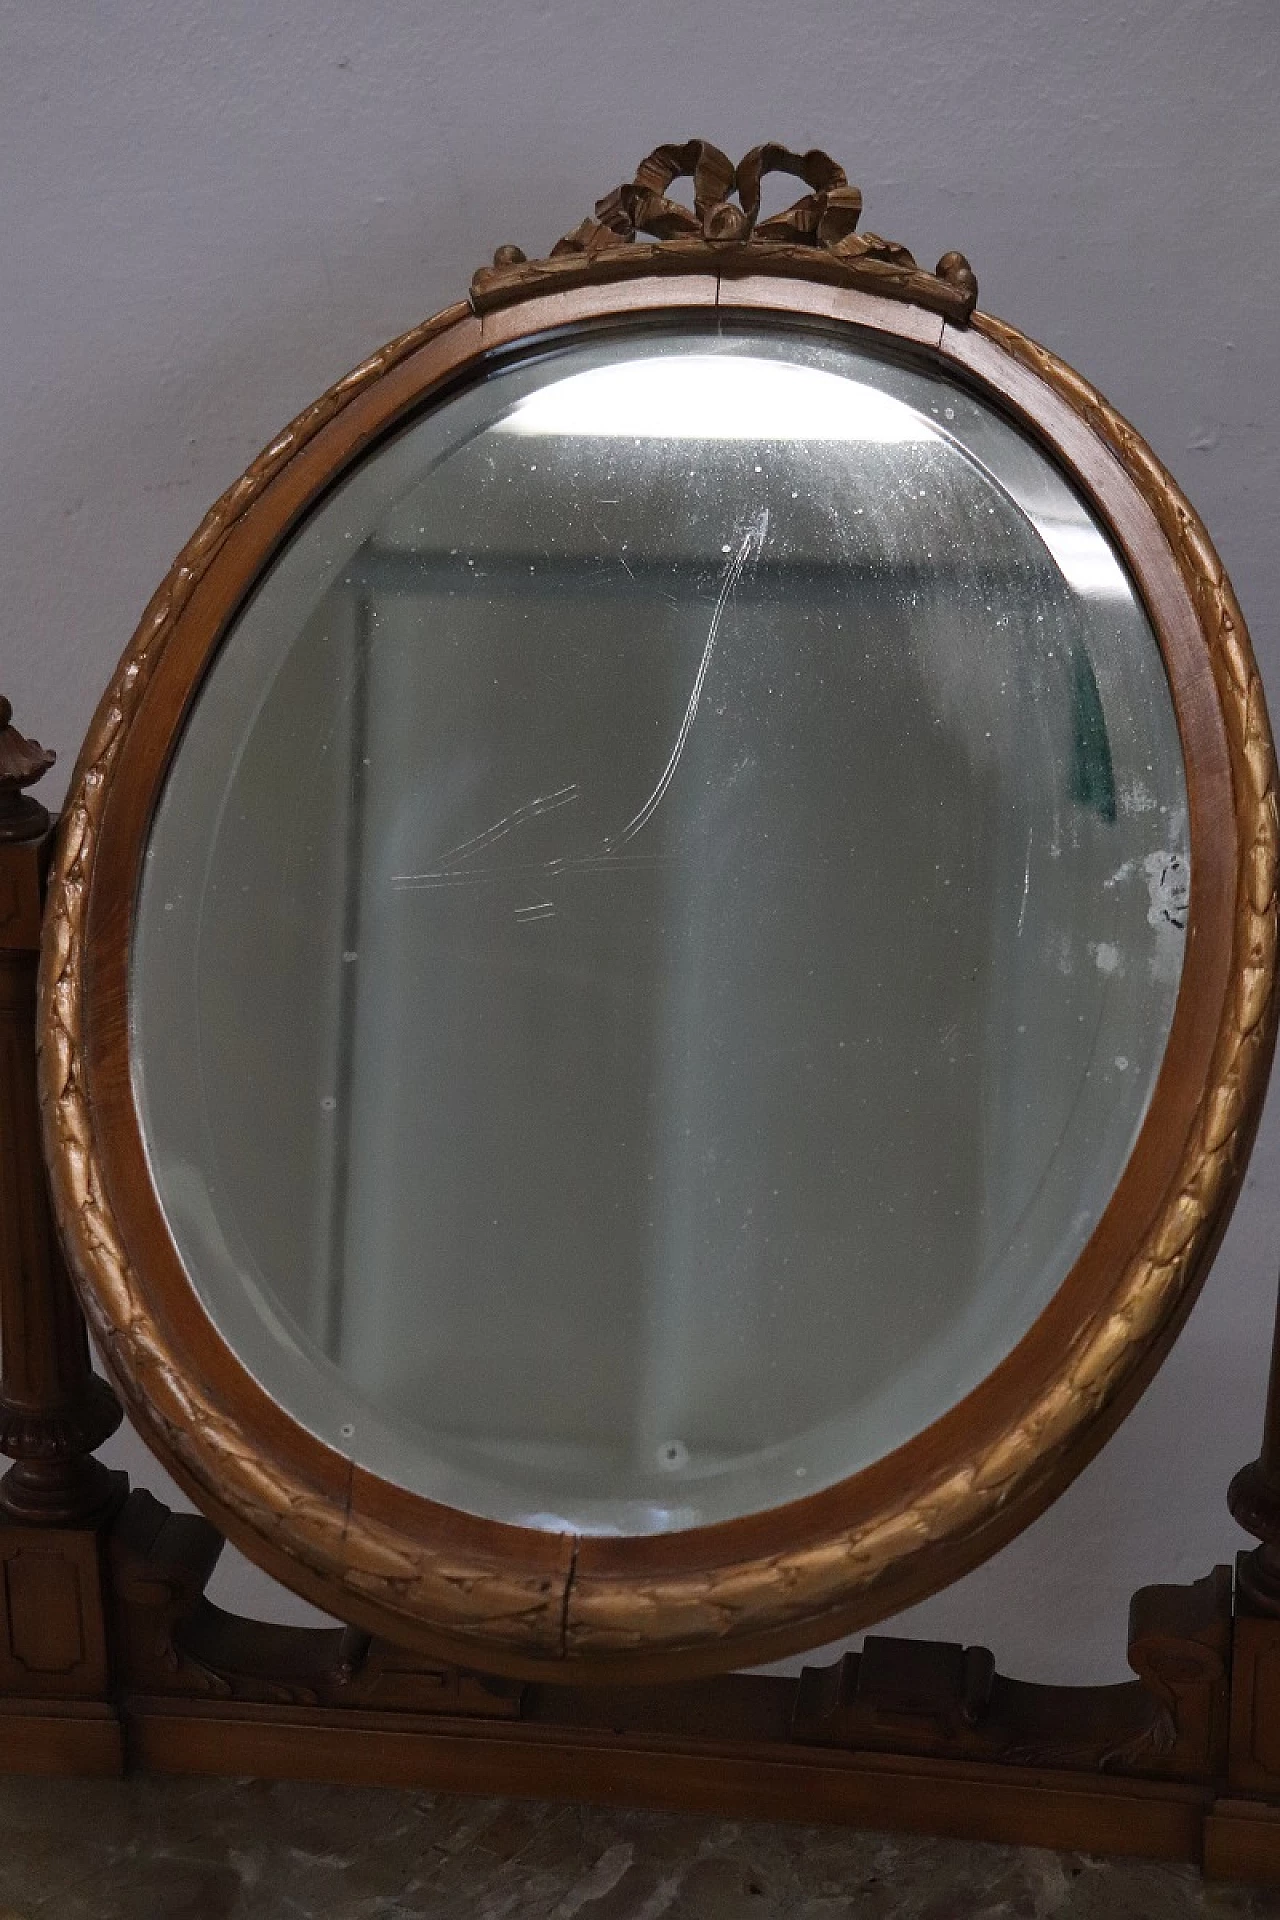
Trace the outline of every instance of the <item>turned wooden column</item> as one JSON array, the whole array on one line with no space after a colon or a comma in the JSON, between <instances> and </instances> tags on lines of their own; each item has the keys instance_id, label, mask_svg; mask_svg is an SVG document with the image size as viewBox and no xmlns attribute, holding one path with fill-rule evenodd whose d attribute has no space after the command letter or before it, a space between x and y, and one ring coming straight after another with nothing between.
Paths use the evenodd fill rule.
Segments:
<instances>
[{"instance_id":1,"label":"turned wooden column","mask_svg":"<svg viewBox=\"0 0 1280 1920\"><path fill-rule=\"evenodd\" d=\"M1243 1595L1255 1612L1280 1619L1280 1304L1278 1300L1269 1383L1260 1456L1236 1474L1228 1490L1228 1504L1234 1519L1261 1544L1238 1560L1238 1580Z\"/></svg>"},{"instance_id":2,"label":"turned wooden column","mask_svg":"<svg viewBox=\"0 0 1280 1920\"><path fill-rule=\"evenodd\" d=\"M1246 1841L1244 1853L1232 1852L1231 1863L1215 1870L1235 1873L1243 1860L1251 1878L1261 1873L1249 1864L1257 1847L1268 1879L1280 1876L1280 1308L1279 1304L1260 1456L1234 1476L1227 1498L1234 1519L1261 1544L1238 1555L1231 1669L1231 1697L1227 1783L1229 1793L1248 1796L1236 1809L1224 1802L1224 1833ZM1275 1830L1269 1837L1258 1824L1257 1799L1261 1795L1269 1805ZM1216 1859L1212 1834L1206 1837L1206 1860Z\"/></svg>"},{"instance_id":3,"label":"turned wooden column","mask_svg":"<svg viewBox=\"0 0 1280 1920\"><path fill-rule=\"evenodd\" d=\"M36 1084L35 1014L43 890L52 835L48 811L23 791L52 766L54 756L13 728L10 702L0 697L0 1451L14 1462L0 1482L0 1510L11 1519L59 1527L89 1526L120 1496L120 1479L92 1457L94 1449L120 1424L121 1410L109 1386L92 1372L85 1326L65 1270L52 1221L42 1154Z\"/></svg>"}]
</instances>

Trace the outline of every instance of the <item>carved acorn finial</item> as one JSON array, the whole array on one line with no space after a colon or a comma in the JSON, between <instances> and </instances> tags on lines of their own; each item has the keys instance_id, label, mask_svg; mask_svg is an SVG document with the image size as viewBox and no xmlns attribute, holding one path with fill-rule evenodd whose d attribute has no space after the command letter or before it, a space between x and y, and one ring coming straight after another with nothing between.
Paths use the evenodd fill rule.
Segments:
<instances>
[{"instance_id":1,"label":"carved acorn finial","mask_svg":"<svg viewBox=\"0 0 1280 1920\"><path fill-rule=\"evenodd\" d=\"M25 795L23 789L36 783L55 763L56 755L20 733L12 724L12 706L7 698L0 696L0 842L36 838L49 827L49 813L39 802Z\"/></svg>"},{"instance_id":2,"label":"carved acorn finial","mask_svg":"<svg viewBox=\"0 0 1280 1920\"><path fill-rule=\"evenodd\" d=\"M940 257L935 270L938 277L976 301L978 285L974 272L966 256L962 252L951 250Z\"/></svg>"},{"instance_id":3,"label":"carved acorn finial","mask_svg":"<svg viewBox=\"0 0 1280 1920\"><path fill-rule=\"evenodd\" d=\"M522 265L527 261L527 254L517 245L507 243L498 246L494 251L493 264L495 268L504 268Z\"/></svg>"}]
</instances>

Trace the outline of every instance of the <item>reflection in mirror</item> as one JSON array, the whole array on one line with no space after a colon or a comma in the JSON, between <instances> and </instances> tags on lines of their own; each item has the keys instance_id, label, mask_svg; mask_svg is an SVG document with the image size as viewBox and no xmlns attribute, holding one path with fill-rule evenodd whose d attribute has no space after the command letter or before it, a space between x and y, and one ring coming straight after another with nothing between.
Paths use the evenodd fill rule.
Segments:
<instances>
[{"instance_id":1,"label":"reflection in mirror","mask_svg":"<svg viewBox=\"0 0 1280 1920\"><path fill-rule=\"evenodd\" d=\"M985 402L929 367L832 336L721 315L717 321L584 336L512 362L407 427L312 513L235 623L190 714L151 832L133 949L135 1083L156 1185L185 1265L210 1314L253 1373L292 1414L368 1469L457 1507L542 1528L634 1533L681 1529L771 1507L832 1484L897 1446L960 1399L1008 1353L1061 1284L1106 1206L1152 1095L1178 990L1188 891L1186 792L1172 703L1151 625L1106 537L1045 455Z\"/></svg>"}]
</instances>

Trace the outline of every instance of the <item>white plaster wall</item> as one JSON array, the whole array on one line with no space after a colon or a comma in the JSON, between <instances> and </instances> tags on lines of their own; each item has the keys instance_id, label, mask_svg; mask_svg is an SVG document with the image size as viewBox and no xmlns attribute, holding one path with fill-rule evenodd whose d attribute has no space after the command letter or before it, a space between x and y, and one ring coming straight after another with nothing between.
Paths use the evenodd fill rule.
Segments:
<instances>
[{"instance_id":1,"label":"white plaster wall","mask_svg":"<svg viewBox=\"0 0 1280 1920\"><path fill-rule=\"evenodd\" d=\"M908 243L926 263L956 245L974 261L984 302L1075 362L1135 421L1195 500L1229 564L1280 706L1280 339L1280 11L1271 0L739 0L608 5L605 0L182 0L0 0L0 680L21 721L71 764L96 699L148 596L208 504L284 421L375 345L456 296L500 240L540 252L659 141L704 134L736 155L765 137L828 147L865 189L868 227ZM1046 1680L1109 1677L1122 1669L1127 1596L1143 1580L1192 1578L1241 1544L1222 1501L1227 1478L1255 1447L1280 1239L1280 1101L1275 1101L1217 1268L1177 1350L1119 1437L1049 1514L986 1567L910 1615L910 1630L993 1644L1007 1669ZM228 1554L216 1590L225 1602L279 1617L305 1617L300 1604ZM134 1439L121 1437L112 1455L157 1488L164 1479Z\"/></svg>"}]
</instances>

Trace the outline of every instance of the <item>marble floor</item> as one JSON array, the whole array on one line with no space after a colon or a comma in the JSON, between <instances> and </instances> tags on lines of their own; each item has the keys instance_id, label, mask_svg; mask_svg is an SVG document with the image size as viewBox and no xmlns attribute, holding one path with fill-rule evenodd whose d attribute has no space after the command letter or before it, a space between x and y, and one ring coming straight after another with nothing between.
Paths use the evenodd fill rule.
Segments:
<instances>
[{"instance_id":1,"label":"marble floor","mask_svg":"<svg viewBox=\"0 0 1280 1920\"><path fill-rule=\"evenodd\" d=\"M0 1920L431 1920L1191 1920L1191 1916L1226 1915L1280 1920L1280 1894L1204 1885L1193 1868L933 1840L594 1808L288 1783L137 1777L124 1781L0 1778Z\"/></svg>"}]
</instances>

